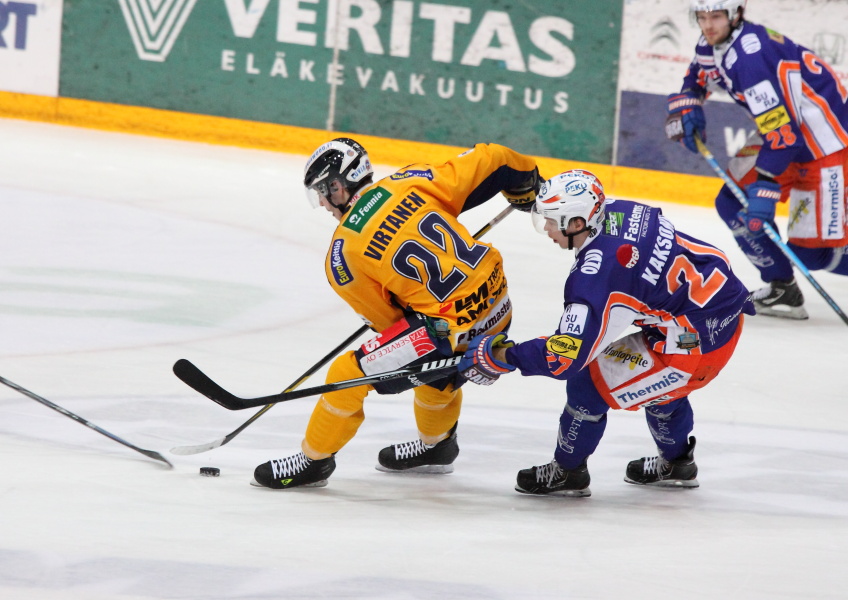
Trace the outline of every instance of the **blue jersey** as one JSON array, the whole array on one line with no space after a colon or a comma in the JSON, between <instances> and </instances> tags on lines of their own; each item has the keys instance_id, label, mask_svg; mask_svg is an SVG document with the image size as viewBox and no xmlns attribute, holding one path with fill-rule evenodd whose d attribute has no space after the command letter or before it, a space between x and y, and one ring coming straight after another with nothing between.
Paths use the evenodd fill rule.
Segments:
<instances>
[{"instance_id":1,"label":"blue jersey","mask_svg":"<svg viewBox=\"0 0 848 600\"><path fill-rule=\"evenodd\" d=\"M727 257L719 249L678 231L658 208L634 202L607 199L603 230L580 249L564 288L564 312L555 334L518 344L506 350L506 360L526 375L545 375L564 380L582 369L633 325L640 327L653 351L666 354L703 354L719 348L733 337L740 313L754 314L748 291L732 271Z\"/></svg>"},{"instance_id":2,"label":"blue jersey","mask_svg":"<svg viewBox=\"0 0 848 600\"><path fill-rule=\"evenodd\" d=\"M703 98L716 87L726 90L735 102L750 111L765 142L755 164L757 169L773 177L783 174L790 162L804 163L830 155L848 146L848 92L831 67L811 51L776 32L757 24L743 22L724 43L711 47L702 36L696 48L696 55L685 76L682 91Z\"/></svg>"}]
</instances>

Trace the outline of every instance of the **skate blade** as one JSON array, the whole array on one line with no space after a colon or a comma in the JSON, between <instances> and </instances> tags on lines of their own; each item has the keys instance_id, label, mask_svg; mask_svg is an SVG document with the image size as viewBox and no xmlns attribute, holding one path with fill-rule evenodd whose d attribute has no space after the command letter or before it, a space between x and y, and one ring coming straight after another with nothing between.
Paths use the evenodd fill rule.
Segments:
<instances>
[{"instance_id":1,"label":"skate blade","mask_svg":"<svg viewBox=\"0 0 848 600\"><path fill-rule=\"evenodd\" d=\"M808 313L803 306L795 307L787 307L783 308L769 307L755 303L755 307L757 315L796 320L805 320L809 319Z\"/></svg>"},{"instance_id":2,"label":"skate blade","mask_svg":"<svg viewBox=\"0 0 848 600\"><path fill-rule=\"evenodd\" d=\"M405 473L428 474L448 474L454 471L453 465L424 465L401 470L388 468L378 463L375 467L378 471L389 473Z\"/></svg>"},{"instance_id":3,"label":"skate blade","mask_svg":"<svg viewBox=\"0 0 848 600\"><path fill-rule=\"evenodd\" d=\"M580 490L562 490L550 492L533 492L525 490L519 486L515 486L516 491L523 494L537 496L544 496L567 497L574 498L587 497L591 496L591 490L587 488Z\"/></svg>"},{"instance_id":4,"label":"skate blade","mask_svg":"<svg viewBox=\"0 0 848 600\"><path fill-rule=\"evenodd\" d=\"M631 484L648 487L663 489L693 489L699 487L699 483L696 479L690 480L665 480L649 483L640 483L625 476L624 481Z\"/></svg>"},{"instance_id":5,"label":"skate blade","mask_svg":"<svg viewBox=\"0 0 848 600\"><path fill-rule=\"evenodd\" d=\"M273 491L282 491L290 489L296 489L312 487L323 487L327 486L328 482L327 480L324 480L313 483L307 484L286 488L271 488L263 485L259 483L253 478L249 483L254 487L265 489Z\"/></svg>"}]
</instances>

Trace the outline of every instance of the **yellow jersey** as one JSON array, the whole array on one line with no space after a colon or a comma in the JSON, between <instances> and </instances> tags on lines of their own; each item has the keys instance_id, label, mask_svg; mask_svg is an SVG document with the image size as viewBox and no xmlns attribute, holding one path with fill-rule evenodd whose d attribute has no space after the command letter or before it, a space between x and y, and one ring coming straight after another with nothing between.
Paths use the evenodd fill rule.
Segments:
<instances>
[{"instance_id":1,"label":"yellow jersey","mask_svg":"<svg viewBox=\"0 0 848 600\"><path fill-rule=\"evenodd\" d=\"M382 331L398 321L408 309L449 322L454 348L461 349L472 336L488 331L499 331L508 323L511 312L501 255L493 246L475 240L457 218L461 212L483 203L502 191L517 188L526 182L537 166L533 159L496 144L480 144L441 165L413 164L360 190L336 229L326 261L327 277L334 290L376 331Z\"/></svg>"}]
</instances>

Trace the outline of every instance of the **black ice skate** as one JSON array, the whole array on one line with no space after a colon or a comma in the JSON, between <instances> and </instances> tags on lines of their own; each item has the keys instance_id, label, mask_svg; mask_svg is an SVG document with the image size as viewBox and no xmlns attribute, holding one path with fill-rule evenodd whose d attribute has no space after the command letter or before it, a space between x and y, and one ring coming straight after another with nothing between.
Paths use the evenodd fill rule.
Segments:
<instances>
[{"instance_id":1,"label":"black ice skate","mask_svg":"<svg viewBox=\"0 0 848 600\"><path fill-rule=\"evenodd\" d=\"M455 424L448 434L447 438L433 445L424 444L420 439L410 442L390 446L383 449L379 452L377 469L386 472L410 472L440 474L452 473L454 469L452 464L459 454L456 431L457 425Z\"/></svg>"},{"instance_id":2,"label":"black ice skate","mask_svg":"<svg viewBox=\"0 0 848 600\"><path fill-rule=\"evenodd\" d=\"M562 469L556 460L552 460L548 465L536 466L519 471L515 488L518 492L527 494L578 497L587 497L592 494L589 488L590 476L585 462L577 468L569 470Z\"/></svg>"},{"instance_id":3,"label":"black ice skate","mask_svg":"<svg viewBox=\"0 0 848 600\"><path fill-rule=\"evenodd\" d=\"M677 488L695 488L699 486L697 479L698 469L694 459L694 450L696 441L694 437L690 437L687 451L679 458L669 461L665 460L661 456L647 457L632 461L628 464L624 480L628 483L658 487Z\"/></svg>"},{"instance_id":4,"label":"black ice skate","mask_svg":"<svg viewBox=\"0 0 848 600\"><path fill-rule=\"evenodd\" d=\"M794 278L789 280L774 280L767 286L753 292L751 298L759 315L770 316L799 320L808 319L808 314L803 306L804 300L803 295Z\"/></svg>"},{"instance_id":5,"label":"black ice skate","mask_svg":"<svg viewBox=\"0 0 848 600\"><path fill-rule=\"evenodd\" d=\"M333 456L320 460L312 460L301 452L288 458L272 460L256 467L251 485L276 489L286 489L298 487L322 487L327 485L327 480L335 468L335 461Z\"/></svg>"}]
</instances>

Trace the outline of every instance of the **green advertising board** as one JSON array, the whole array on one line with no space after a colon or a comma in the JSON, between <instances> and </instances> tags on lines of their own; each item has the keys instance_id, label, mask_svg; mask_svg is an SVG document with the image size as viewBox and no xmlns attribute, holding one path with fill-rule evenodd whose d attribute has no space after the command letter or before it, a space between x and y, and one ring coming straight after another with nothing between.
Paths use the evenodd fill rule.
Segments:
<instances>
[{"instance_id":1,"label":"green advertising board","mask_svg":"<svg viewBox=\"0 0 848 600\"><path fill-rule=\"evenodd\" d=\"M100 2L65 0L60 81L60 96L99 101L460 146L481 142L499 142L530 154L604 163L611 162L615 122L617 70L622 12L622 1L588 2L584 0L444 0L440 2L411 0L111 0Z\"/></svg>"}]
</instances>

